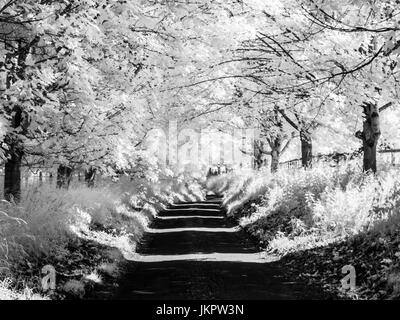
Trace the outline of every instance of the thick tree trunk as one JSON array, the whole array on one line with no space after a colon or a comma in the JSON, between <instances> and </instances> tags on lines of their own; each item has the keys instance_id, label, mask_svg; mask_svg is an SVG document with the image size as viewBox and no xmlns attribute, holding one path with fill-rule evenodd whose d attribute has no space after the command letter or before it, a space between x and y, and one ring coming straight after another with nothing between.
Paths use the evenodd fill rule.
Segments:
<instances>
[{"instance_id":1,"label":"thick tree trunk","mask_svg":"<svg viewBox=\"0 0 400 320\"><path fill-rule=\"evenodd\" d=\"M21 171L22 159L24 152L24 148L23 143L18 135L25 134L29 124L29 120L20 105L12 104L8 105L3 110L11 119L11 126L15 131L7 135L5 142L8 147L7 161L5 165L4 190L4 198L9 201L13 200L17 203L21 197ZM30 50L31 46L34 46L39 41L38 37L29 44L23 47L23 43L20 41L18 45L17 58L15 61L15 55L9 53L5 55L6 64L12 66L6 74L6 88L9 89L13 83L20 79L25 79L25 62Z\"/></svg>"},{"instance_id":2,"label":"thick tree trunk","mask_svg":"<svg viewBox=\"0 0 400 320\"><path fill-rule=\"evenodd\" d=\"M256 155L255 153L254 165L254 169L256 170L260 170L262 168L263 162L262 155L261 153L257 153Z\"/></svg>"},{"instance_id":3,"label":"thick tree trunk","mask_svg":"<svg viewBox=\"0 0 400 320\"><path fill-rule=\"evenodd\" d=\"M364 153L363 158L363 167L364 171L371 171L375 173L377 170L377 147L381 133L380 131L379 116L379 110L376 104L370 103L364 103L363 108L364 108L365 120L363 124L363 132L357 132L356 136L362 140L363 144L363 149Z\"/></svg>"},{"instance_id":4,"label":"thick tree trunk","mask_svg":"<svg viewBox=\"0 0 400 320\"><path fill-rule=\"evenodd\" d=\"M376 157L377 147L377 141L374 143L369 144L365 141L363 141L363 149L364 153L363 160L363 167L364 171L371 171L375 173L377 172L377 161Z\"/></svg>"},{"instance_id":5,"label":"thick tree trunk","mask_svg":"<svg viewBox=\"0 0 400 320\"><path fill-rule=\"evenodd\" d=\"M17 203L21 200L21 174L22 154L21 150L19 150L18 146L13 145L9 150L10 156L8 160L5 164L4 189L4 196L5 200L10 201L14 201Z\"/></svg>"},{"instance_id":6,"label":"thick tree trunk","mask_svg":"<svg viewBox=\"0 0 400 320\"><path fill-rule=\"evenodd\" d=\"M72 175L73 169L67 166L61 165L58 167L57 174L57 188L63 188L68 189L71 181L72 179Z\"/></svg>"},{"instance_id":7,"label":"thick tree trunk","mask_svg":"<svg viewBox=\"0 0 400 320\"><path fill-rule=\"evenodd\" d=\"M91 167L86 170L85 171L85 181L87 185L89 188L93 188L94 186L96 173L96 169L92 167Z\"/></svg>"},{"instance_id":8,"label":"thick tree trunk","mask_svg":"<svg viewBox=\"0 0 400 320\"><path fill-rule=\"evenodd\" d=\"M271 157L271 172L273 173L277 172L279 168L280 158L280 151L278 150L272 150Z\"/></svg>"},{"instance_id":9,"label":"thick tree trunk","mask_svg":"<svg viewBox=\"0 0 400 320\"><path fill-rule=\"evenodd\" d=\"M5 137L5 142L9 149L7 153L7 161L5 164L4 189L4 197L7 201L14 200L15 202L19 202L21 195L21 171L23 152L23 145L19 137L15 133L11 133ZM12 118L12 128L15 129L21 128L23 125L22 109L18 106L15 106L12 110L13 113Z\"/></svg>"},{"instance_id":10,"label":"thick tree trunk","mask_svg":"<svg viewBox=\"0 0 400 320\"><path fill-rule=\"evenodd\" d=\"M301 130L300 134L301 146L302 162L302 166L305 168L311 168L312 166L312 139L310 133Z\"/></svg>"},{"instance_id":11,"label":"thick tree trunk","mask_svg":"<svg viewBox=\"0 0 400 320\"><path fill-rule=\"evenodd\" d=\"M255 140L254 143L254 163L253 165L255 170L259 170L263 167L264 161L263 156L264 158L264 142L263 142L259 140Z\"/></svg>"},{"instance_id":12,"label":"thick tree trunk","mask_svg":"<svg viewBox=\"0 0 400 320\"><path fill-rule=\"evenodd\" d=\"M282 149L282 144L283 140L282 137L278 136L279 137L274 138L274 140L270 141L269 142L271 149L271 172L274 173L278 171L279 169L280 158Z\"/></svg>"}]
</instances>

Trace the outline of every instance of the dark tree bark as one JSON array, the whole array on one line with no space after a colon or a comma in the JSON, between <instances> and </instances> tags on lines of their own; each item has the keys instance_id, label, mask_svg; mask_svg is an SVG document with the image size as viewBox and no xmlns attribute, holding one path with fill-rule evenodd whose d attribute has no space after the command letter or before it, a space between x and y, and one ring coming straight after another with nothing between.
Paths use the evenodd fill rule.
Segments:
<instances>
[{"instance_id":1,"label":"dark tree bark","mask_svg":"<svg viewBox=\"0 0 400 320\"><path fill-rule=\"evenodd\" d=\"M362 140L363 146L363 171L371 171L375 173L377 172L377 147L381 133L380 129L379 120L379 110L376 104L370 103L364 103L363 106L365 118L363 125L363 132L356 132L356 136Z\"/></svg>"},{"instance_id":2,"label":"dark tree bark","mask_svg":"<svg viewBox=\"0 0 400 320\"><path fill-rule=\"evenodd\" d=\"M21 169L23 153L23 147L22 143L17 135L13 132L6 135L5 142L8 146L7 155L7 161L5 164L4 189L4 198L8 201L12 201L19 202L21 195ZM20 128L23 124L23 119L21 107L15 106L12 113L12 128L15 129Z\"/></svg>"},{"instance_id":3,"label":"dark tree bark","mask_svg":"<svg viewBox=\"0 0 400 320\"><path fill-rule=\"evenodd\" d=\"M259 170L263 167L264 163L264 153L265 155L264 146L264 142L260 140L254 140L254 157L253 166L255 170Z\"/></svg>"},{"instance_id":4,"label":"dark tree bark","mask_svg":"<svg viewBox=\"0 0 400 320\"><path fill-rule=\"evenodd\" d=\"M20 105L11 103L4 108L5 113L10 117L12 132L8 133L4 141L8 145L7 156L7 161L5 165L4 188L4 198L9 201L10 200L19 201L21 197L21 172L22 158L24 154L24 148L23 143L19 135L23 135L27 133L27 129L29 125L29 118ZM17 59L10 53L5 56L6 65L8 66L6 70L6 87L10 88L12 84L21 79L25 79L26 59L32 46L34 46L40 39L36 37L32 42L24 46L22 41L19 42L14 53L16 54Z\"/></svg>"},{"instance_id":5,"label":"dark tree bark","mask_svg":"<svg viewBox=\"0 0 400 320\"><path fill-rule=\"evenodd\" d=\"M302 162L302 166L305 168L311 168L312 166L312 158L313 154L312 153L312 140L311 135L308 131L301 130L300 133L301 146Z\"/></svg>"},{"instance_id":6,"label":"dark tree bark","mask_svg":"<svg viewBox=\"0 0 400 320\"><path fill-rule=\"evenodd\" d=\"M274 173L278 171L279 167L281 153L283 140L281 136L277 136L279 137L275 137L272 141L270 140L269 139L269 143L271 150L271 172Z\"/></svg>"},{"instance_id":7,"label":"dark tree bark","mask_svg":"<svg viewBox=\"0 0 400 320\"><path fill-rule=\"evenodd\" d=\"M301 150L302 158L302 166L305 168L312 168L312 156L313 158L312 149L312 141L311 132L317 128L317 124L312 122L311 123L307 123L302 120L299 114L295 112L294 114L296 118L296 122L290 119L286 114L284 110L278 109L278 110L283 117L294 129L300 133ZM307 128L304 127L307 126Z\"/></svg>"},{"instance_id":8,"label":"dark tree bark","mask_svg":"<svg viewBox=\"0 0 400 320\"><path fill-rule=\"evenodd\" d=\"M368 143L367 141L363 141L363 148L364 152L363 163L363 170L366 171L371 171L375 173L377 172L377 162L376 157L377 147L377 143L371 142L373 143Z\"/></svg>"},{"instance_id":9,"label":"dark tree bark","mask_svg":"<svg viewBox=\"0 0 400 320\"><path fill-rule=\"evenodd\" d=\"M273 173L277 172L279 168L280 158L280 151L278 150L272 150L271 155L271 172Z\"/></svg>"},{"instance_id":10,"label":"dark tree bark","mask_svg":"<svg viewBox=\"0 0 400 320\"><path fill-rule=\"evenodd\" d=\"M96 174L96 168L91 167L86 170L85 171L85 181L87 185L89 188L93 188L94 186Z\"/></svg>"},{"instance_id":11,"label":"dark tree bark","mask_svg":"<svg viewBox=\"0 0 400 320\"><path fill-rule=\"evenodd\" d=\"M21 171L22 157L22 153L18 145L9 145L10 148L9 153L10 153L9 158L5 164L4 189L4 196L5 200L10 201L14 201L17 203L21 200Z\"/></svg>"},{"instance_id":12,"label":"dark tree bark","mask_svg":"<svg viewBox=\"0 0 400 320\"><path fill-rule=\"evenodd\" d=\"M70 167L62 165L61 164L58 168L57 173L57 188L63 188L68 189L71 181L72 179L72 175L73 169Z\"/></svg>"}]
</instances>

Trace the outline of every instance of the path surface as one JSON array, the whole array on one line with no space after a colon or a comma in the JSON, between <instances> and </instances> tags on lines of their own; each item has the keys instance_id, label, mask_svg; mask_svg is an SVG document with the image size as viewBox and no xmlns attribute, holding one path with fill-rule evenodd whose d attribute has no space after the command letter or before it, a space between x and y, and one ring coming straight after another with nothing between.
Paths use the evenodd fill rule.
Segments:
<instances>
[{"instance_id":1,"label":"path surface","mask_svg":"<svg viewBox=\"0 0 400 320\"><path fill-rule=\"evenodd\" d=\"M257 247L250 239L248 235L228 219L221 208L221 199L209 195L206 201L199 203L189 203L173 205L168 210L161 212L159 218L155 220L138 251L139 255L138 261L130 262L127 267L126 273L120 283L115 299L153 299L173 300L184 299L230 299L239 300L254 299L258 300L267 299L320 299L322 296L320 291L286 279L284 266L279 263L264 258Z\"/></svg>"}]
</instances>

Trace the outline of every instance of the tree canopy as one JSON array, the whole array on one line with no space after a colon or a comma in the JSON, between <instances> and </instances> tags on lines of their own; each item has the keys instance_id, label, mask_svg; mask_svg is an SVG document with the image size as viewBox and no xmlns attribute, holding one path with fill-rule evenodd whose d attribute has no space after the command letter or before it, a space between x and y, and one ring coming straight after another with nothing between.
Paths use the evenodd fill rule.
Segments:
<instances>
[{"instance_id":1,"label":"tree canopy","mask_svg":"<svg viewBox=\"0 0 400 320\"><path fill-rule=\"evenodd\" d=\"M95 168L109 174L139 168L156 167L156 162L148 151L145 142L152 130L167 127L170 120L197 127L216 126L221 130L237 126L258 128L261 133L257 141L263 145L263 154L273 155L274 171L283 151L295 157L301 149L304 167L310 165L313 151L353 151L361 146L357 137L363 141L364 150L379 147L379 143L395 148L399 133L398 84L400 44L400 8L398 0L369 1L353 0L241 0L163 1L61 0L57 1L1 0L0 5L0 137L2 141L0 156L6 164L6 175L22 165L79 167L84 169Z\"/></svg>"}]
</instances>

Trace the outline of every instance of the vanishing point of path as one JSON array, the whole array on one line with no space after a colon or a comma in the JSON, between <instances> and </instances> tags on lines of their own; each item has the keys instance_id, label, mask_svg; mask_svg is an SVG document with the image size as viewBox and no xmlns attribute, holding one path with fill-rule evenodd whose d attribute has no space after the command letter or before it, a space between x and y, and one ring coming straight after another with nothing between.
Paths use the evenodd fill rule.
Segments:
<instances>
[{"instance_id":1,"label":"vanishing point of path","mask_svg":"<svg viewBox=\"0 0 400 320\"><path fill-rule=\"evenodd\" d=\"M153 223L142 244L138 249L138 259L128 263L126 272L120 281L118 290L113 299L154 300L178 300L189 299L198 300L211 299L240 300L253 299L257 300L274 299L322 299L321 291L287 279L284 265L278 261L264 259L258 247L247 234L226 217L224 211L221 207L221 199L214 196L208 196L205 202L175 204L168 209L160 213L158 218Z\"/></svg>"}]
</instances>

